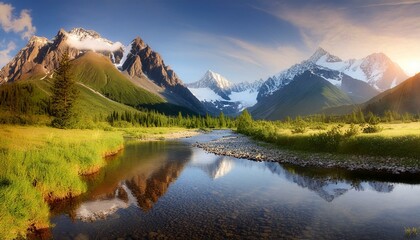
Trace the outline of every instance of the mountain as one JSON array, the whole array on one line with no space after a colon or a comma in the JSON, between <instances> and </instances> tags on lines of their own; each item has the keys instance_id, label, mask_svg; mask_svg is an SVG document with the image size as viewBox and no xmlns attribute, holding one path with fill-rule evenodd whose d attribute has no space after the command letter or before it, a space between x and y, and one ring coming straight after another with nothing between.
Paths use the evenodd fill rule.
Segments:
<instances>
[{"instance_id":1,"label":"mountain","mask_svg":"<svg viewBox=\"0 0 420 240\"><path fill-rule=\"evenodd\" d=\"M205 109L201 103L188 89L172 69L165 64L160 54L152 50L140 37L136 37L125 51L125 53L121 59L125 61L120 65L120 70L126 74L137 85L161 96L169 102L173 104L186 107L198 113L203 114L205 113Z\"/></svg>"},{"instance_id":2,"label":"mountain","mask_svg":"<svg viewBox=\"0 0 420 240\"><path fill-rule=\"evenodd\" d=\"M75 64L77 80L108 98L131 106L157 109L174 115L179 111L187 113L197 113L204 114L204 107L183 84L174 71L165 65L160 55L154 51L137 36L128 47L118 42L113 42L101 37L97 32L80 28L76 28L67 33L62 28L52 40L41 37L32 37L24 48L5 66L0 71L0 84L25 80L31 80L48 81L52 76L63 53L67 51L70 57Z\"/></svg>"},{"instance_id":3,"label":"mountain","mask_svg":"<svg viewBox=\"0 0 420 240\"><path fill-rule=\"evenodd\" d=\"M418 114L420 111L420 73L408 79L399 85L373 98L361 106L367 112L372 112L376 114L382 115L385 111L389 110L394 111L400 113L407 113Z\"/></svg>"},{"instance_id":4,"label":"mountain","mask_svg":"<svg viewBox=\"0 0 420 240\"><path fill-rule=\"evenodd\" d=\"M368 100L381 92L391 88L399 84L407 78L406 74L397 64L393 62L383 53L374 53L360 60L352 59L344 61L319 47L310 58L283 71L278 74L267 79L261 87L260 93L258 95L258 100L271 95L291 82L295 76L303 73L308 70L330 82L348 94L354 102L361 103Z\"/></svg>"},{"instance_id":5,"label":"mountain","mask_svg":"<svg viewBox=\"0 0 420 240\"><path fill-rule=\"evenodd\" d=\"M244 109L253 106L257 101L257 95L262 82L263 81L256 81L252 83L247 82L235 83L231 82L221 75L212 71L208 70L200 80L196 82L187 84L186 85L191 92L204 104L208 112L215 114L222 112L227 115L234 116L236 115Z\"/></svg>"},{"instance_id":6,"label":"mountain","mask_svg":"<svg viewBox=\"0 0 420 240\"><path fill-rule=\"evenodd\" d=\"M337 87L328 81L310 71L306 71L301 74L297 75L285 86L267 97L260 99L256 105L250 108L250 112L255 118L273 120L281 119L287 117L294 117L300 115L308 115L320 112L322 109L335 106L348 105L353 103L349 96Z\"/></svg>"},{"instance_id":7,"label":"mountain","mask_svg":"<svg viewBox=\"0 0 420 240\"><path fill-rule=\"evenodd\" d=\"M198 81L193 83L187 84L187 87L195 89L206 88L211 90L215 93L221 97L226 100L230 100L229 96L227 95L230 95L230 88L233 84L224 77L221 75L210 70L208 70L202 78Z\"/></svg>"}]
</instances>

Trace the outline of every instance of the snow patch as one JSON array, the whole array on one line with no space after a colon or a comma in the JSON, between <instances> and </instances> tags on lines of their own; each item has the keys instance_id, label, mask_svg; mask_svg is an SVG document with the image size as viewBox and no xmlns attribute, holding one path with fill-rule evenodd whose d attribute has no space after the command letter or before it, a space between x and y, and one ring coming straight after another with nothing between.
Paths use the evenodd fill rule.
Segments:
<instances>
[{"instance_id":1,"label":"snow patch","mask_svg":"<svg viewBox=\"0 0 420 240\"><path fill-rule=\"evenodd\" d=\"M123 65L127 59L128 55L131 51L132 47L132 43L127 46L122 46L123 50L123 55L119 63L118 64L114 64L117 68L121 69Z\"/></svg>"},{"instance_id":2,"label":"snow patch","mask_svg":"<svg viewBox=\"0 0 420 240\"><path fill-rule=\"evenodd\" d=\"M224 101L224 99L212 90L208 88L188 88L195 97L201 101L211 102L212 101Z\"/></svg>"},{"instance_id":3,"label":"snow patch","mask_svg":"<svg viewBox=\"0 0 420 240\"><path fill-rule=\"evenodd\" d=\"M229 95L230 99L234 102L241 102L242 108L241 112L244 108L246 108L251 107L257 103L257 101L258 91L254 91L250 90L251 91L233 92L232 91L231 95Z\"/></svg>"}]
</instances>

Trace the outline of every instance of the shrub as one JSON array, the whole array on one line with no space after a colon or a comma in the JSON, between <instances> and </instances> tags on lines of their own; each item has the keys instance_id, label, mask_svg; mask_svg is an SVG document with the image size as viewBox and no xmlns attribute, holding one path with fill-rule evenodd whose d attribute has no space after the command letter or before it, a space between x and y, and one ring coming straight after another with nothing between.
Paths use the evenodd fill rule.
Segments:
<instances>
[{"instance_id":1,"label":"shrub","mask_svg":"<svg viewBox=\"0 0 420 240\"><path fill-rule=\"evenodd\" d=\"M326 132L315 134L311 136L310 141L312 146L316 149L322 151L335 151L339 148L340 143L344 138L344 134L342 133L341 128L340 126L335 126L330 130Z\"/></svg>"},{"instance_id":2,"label":"shrub","mask_svg":"<svg viewBox=\"0 0 420 240\"><path fill-rule=\"evenodd\" d=\"M303 125L298 125L294 127L291 131L293 134L301 133L305 133L307 130L305 126Z\"/></svg>"},{"instance_id":3,"label":"shrub","mask_svg":"<svg viewBox=\"0 0 420 240\"><path fill-rule=\"evenodd\" d=\"M363 128L363 133L375 133L380 132L384 129L382 127L378 125L374 125L368 124L367 126Z\"/></svg>"},{"instance_id":4,"label":"shrub","mask_svg":"<svg viewBox=\"0 0 420 240\"><path fill-rule=\"evenodd\" d=\"M344 134L345 137L347 138L358 135L360 132L360 130L358 126L354 124L351 124L349 129L346 130Z\"/></svg>"},{"instance_id":5,"label":"shrub","mask_svg":"<svg viewBox=\"0 0 420 240\"><path fill-rule=\"evenodd\" d=\"M300 119L297 119L293 125L293 127L291 131L293 134L300 133L305 133L307 130L307 126L306 122Z\"/></svg>"}]
</instances>

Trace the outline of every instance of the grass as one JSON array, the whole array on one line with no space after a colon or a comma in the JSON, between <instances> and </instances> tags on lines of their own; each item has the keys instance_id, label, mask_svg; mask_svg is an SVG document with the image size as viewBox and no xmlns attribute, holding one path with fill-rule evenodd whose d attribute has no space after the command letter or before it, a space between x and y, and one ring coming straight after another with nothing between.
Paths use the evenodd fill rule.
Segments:
<instances>
[{"instance_id":1,"label":"grass","mask_svg":"<svg viewBox=\"0 0 420 240\"><path fill-rule=\"evenodd\" d=\"M40 228L47 227L49 223L49 210L46 202L78 195L86 191L86 184L81 180L80 175L92 173L96 171L105 164L103 157L122 147L123 141L121 132L108 132L101 130L62 130L45 127L25 127L5 125L0 125L0 167L0 239L12 239L20 236L24 237L29 226Z\"/></svg>"},{"instance_id":2,"label":"grass","mask_svg":"<svg viewBox=\"0 0 420 240\"><path fill-rule=\"evenodd\" d=\"M420 122L402 123L382 123L377 126L358 125L344 124L306 123L305 127L306 131L296 131L296 128L302 128L301 125L297 127L292 124L261 121L255 121L247 128L239 131L260 140L273 143L279 146L297 150L338 153L392 157L406 157L415 159L419 159L420 153ZM362 131L367 128L375 128L375 131Z\"/></svg>"},{"instance_id":3,"label":"grass","mask_svg":"<svg viewBox=\"0 0 420 240\"><path fill-rule=\"evenodd\" d=\"M157 104L166 102L162 98L135 85L131 82L114 66L112 64L107 57L102 56L92 52L90 52L72 62L74 70L75 78L92 88L100 92L109 98L124 104L132 106L135 106L143 104Z\"/></svg>"},{"instance_id":4,"label":"grass","mask_svg":"<svg viewBox=\"0 0 420 240\"><path fill-rule=\"evenodd\" d=\"M128 137L136 138L141 139L154 139L163 140L169 134L185 131L188 131L184 128L178 127L156 127L152 128L138 127L130 127L128 128L117 128L117 130L122 131L123 131L125 136Z\"/></svg>"}]
</instances>

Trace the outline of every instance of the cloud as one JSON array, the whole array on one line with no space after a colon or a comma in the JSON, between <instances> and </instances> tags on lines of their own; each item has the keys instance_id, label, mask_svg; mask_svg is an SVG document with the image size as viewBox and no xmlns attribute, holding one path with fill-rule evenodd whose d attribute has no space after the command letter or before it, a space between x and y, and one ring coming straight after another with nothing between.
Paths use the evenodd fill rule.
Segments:
<instances>
[{"instance_id":1,"label":"cloud","mask_svg":"<svg viewBox=\"0 0 420 240\"><path fill-rule=\"evenodd\" d=\"M214 34L198 32L191 32L187 34L187 38L192 44L197 45L200 51L207 51L202 55L213 55L222 58L238 71L248 71L253 70L254 72L261 73L261 76L266 76L274 74L289 67L293 64L302 61L306 55L302 50L290 45L266 45L253 43L242 39L228 36L222 36Z\"/></svg>"},{"instance_id":2,"label":"cloud","mask_svg":"<svg viewBox=\"0 0 420 240\"><path fill-rule=\"evenodd\" d=\"M378 10L374 9L365 10L370 14L363 14L363 18L355 9L339 9L326 6L322 6L280 7L275 10L265 10L275 16L294 25L299 30L302 40L308 49L313 50L319 46L324 47L332 53L342 58L361 58L375 52L383 52L399 64L407 71L408 64L418 60L420 56L420 44L418 44L420 37L420 15L417 14L420 6L414 5L415 1L409 2L402 2L396 7Z\"/></svg>"},{"instance_id":3,"label":"cloud","mask_svg":"<svg viewBox=\"0 0 420 240\"><path fill-rule=\"evenodd\" d=\"M393 2L377 3L369 4L358 6L356 7L363 8L377 7L386 6L394 6L409 5L420 4L420 1L418 0L414 0L412 1L405 1Z\"/></svg>"},{"instance_id":4,"label":"cloud","mask_svg":"<svg viewBox=\"0 0 420 240\"><path fill-rule=\"evenodd\" d=\"M14 8L10 4L6 4L0 1L0 25L3 30L7 32L11 31L15 33L19 33L23 39L29 39L35 33L36 29L32 24L32 19L29 10L24 9L20 13L19 17L14 16L13 13Z\"/></svg>"},{"instance_id":5,"label":"cloud","mask_svg":"<svg viewBox=\"0 0 420 240\"><path fill-rule=\"evenodd\" d=\"M103 51L108 51L113 52L119 49L123 46L123 44L119 42L111 43L103 39L99 38L100 39L94 38L88 38L80 39L80 37L70 34L68 34L67 43L72 47L82 50Z\"/></svg>"},{"instance_id":6,"label":"cloud","mask_svg":"<svg viewBox=\"0 0 420 240\"><path fill-rule=\"evenodd\" d=\"M16 49L16 44L13 42L9 42L4 50L0 50L0 67L3 66L9 62L12 58L10 55L11 52ZM3 47L2 43L1 45L0 43L0 47Z\"/></svg>"}]
</instances>

